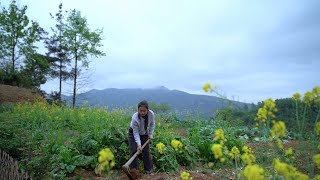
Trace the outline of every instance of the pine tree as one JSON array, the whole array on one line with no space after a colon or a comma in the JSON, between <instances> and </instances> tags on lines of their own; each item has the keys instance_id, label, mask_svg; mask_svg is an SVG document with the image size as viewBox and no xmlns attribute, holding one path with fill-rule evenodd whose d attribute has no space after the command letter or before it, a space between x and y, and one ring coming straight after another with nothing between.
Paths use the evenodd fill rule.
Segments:
<instances>
[{"instance_id":1,"label":"pine tree","mask_svg":"<svg viewBox=\"0 0 320 180\"><path fill-rule=\"evenodd\" d=\"M68 71L68 66L70 66L70 58L68 58L68 47L66 44L66 40L63 34L64 34L65 28L65 19L62 8L62 3L60 3L59 6L59 10L54 16L50 13L51 19L55 19L56 23L55 28L51 28L54 34L51 36L45 41L46 47L48 50L47 56L53 57L51 62L51 77L55 78L59 78L59 94L58 99L61 103L62 87L62 81L64 81L70 78L71 78L71 73L72 72Z\"/></svg>"}]
</instances>

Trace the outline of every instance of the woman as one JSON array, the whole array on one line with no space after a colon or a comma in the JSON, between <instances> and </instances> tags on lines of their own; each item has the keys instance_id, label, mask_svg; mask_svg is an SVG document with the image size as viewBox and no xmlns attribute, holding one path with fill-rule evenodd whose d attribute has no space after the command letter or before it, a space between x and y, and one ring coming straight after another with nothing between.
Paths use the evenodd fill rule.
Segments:
<instances>
[{"instance_id":1,"label":"woman","mask_svg":"<svg viewBox=\"0 0 320 180\"><path fill-rule=\"evenodd\" d=\"M130 152L131 156L133 156L137 151L142 152L144 167L144 172L147 174L151 174L153 165L152 158L150 154L150 150L149 143L145 146L143 150L142 150L141 146L149 139L153 140L153 136L155 125L155 116L153 111L149 110L148 104L146 100L142 101L138 104L138 112L134 113L130 124L129 134L128 136ZM138 158L134 158L136 159L130 164L130 169L135 169L139 170Z\"/></svg>"}]
</instances>

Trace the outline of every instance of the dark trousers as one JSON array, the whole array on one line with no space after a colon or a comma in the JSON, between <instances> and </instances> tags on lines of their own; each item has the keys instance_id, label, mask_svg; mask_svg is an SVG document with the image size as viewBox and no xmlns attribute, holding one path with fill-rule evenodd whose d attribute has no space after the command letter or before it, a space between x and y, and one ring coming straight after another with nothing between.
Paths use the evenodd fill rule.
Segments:
<instances>
[{"instance_id":1,"label":"dark trousers","mask_svg":"<svg viewBox=\"0 0 320 180\"><path fill-rule=\"evenodd\" d=\"M144 171L147 172L151 172L152 170L153 163L152 158L150 154L150 150L149 143L143 148L142 153L143 160L144 166ZM132 132L132 128L131 130L129 129L128 139L129 143L130 153L130 157L131 157L136 153L137 149L137 144L134 139L133 133ZM139 167L138 158L135 158L133 162L130 165L130 169L135 169L139 170ZM148 135L140 135L141 145L142 146L148 139Z\"/></svg>"}]
</instances>

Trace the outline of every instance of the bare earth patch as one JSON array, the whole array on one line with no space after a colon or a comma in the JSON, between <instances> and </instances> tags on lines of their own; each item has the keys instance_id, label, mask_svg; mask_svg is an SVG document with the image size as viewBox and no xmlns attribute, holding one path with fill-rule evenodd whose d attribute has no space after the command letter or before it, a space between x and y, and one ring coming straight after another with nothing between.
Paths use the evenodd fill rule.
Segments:
<instances>
[{"instance_id":1,"label":"bare earth patch","mask_svg":"<svg viewBox=\"0 0 320 180\"><path fill-rule=\"evenodd\" d=\"M157 172L150 175L137 172L131 172L131 173L134 177L138 177L138 179L143 180L170 180L181 179L180 176L180 172L184 171L188 172L193 179L196 180L213 180L222 179L217 176L217 175L221 175L217 170L217 172L209 173L202 170L185 170L182 166L179 171L179 172ZM67 178L70 180L74 180L78 178L76 177L82 177L80 178L85 179L103 180L110 179L127 180L129 179L125 173L121 170L120 169L115 171L113 177L101 177L97 175L92 171L90 171L83 169L77 169L73 175L74 176ZM219 172L223 172L221 171L219 170Z\"/></svg>"},{"instance_id":2,"label":"bare earth patch","mask_svg":"<svg viewBox=\"0 0 320 180\"><path fill-rule=\"evenodd\" d=\"M32 90L20 87L6 85L0 84L0 103L5 103L12 102L10 103L25 102L34 102L38 99L42 99L42 97L40 95L33 91Z\"/></svg>"}]
</instances>

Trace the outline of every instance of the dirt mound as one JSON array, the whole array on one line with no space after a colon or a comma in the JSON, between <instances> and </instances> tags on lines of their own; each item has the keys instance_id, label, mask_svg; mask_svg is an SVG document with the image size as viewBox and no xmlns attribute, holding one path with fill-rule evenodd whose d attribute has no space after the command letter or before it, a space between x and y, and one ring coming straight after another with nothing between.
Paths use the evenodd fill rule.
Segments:
<instances>
[{"instance_id":1,"label":"dirt mound","mask_svg":"<svg viewBox=\"0 0 320 180\"><path fill-rule=\"evenodd\" d=\"M20 87L13 86L0 84L0 103L5 103L9 102L13 103L20 102L33 102L40 99L43 99L43 97L39 94L36 92L32 90Z\"/></svg>"}]
</instances>

